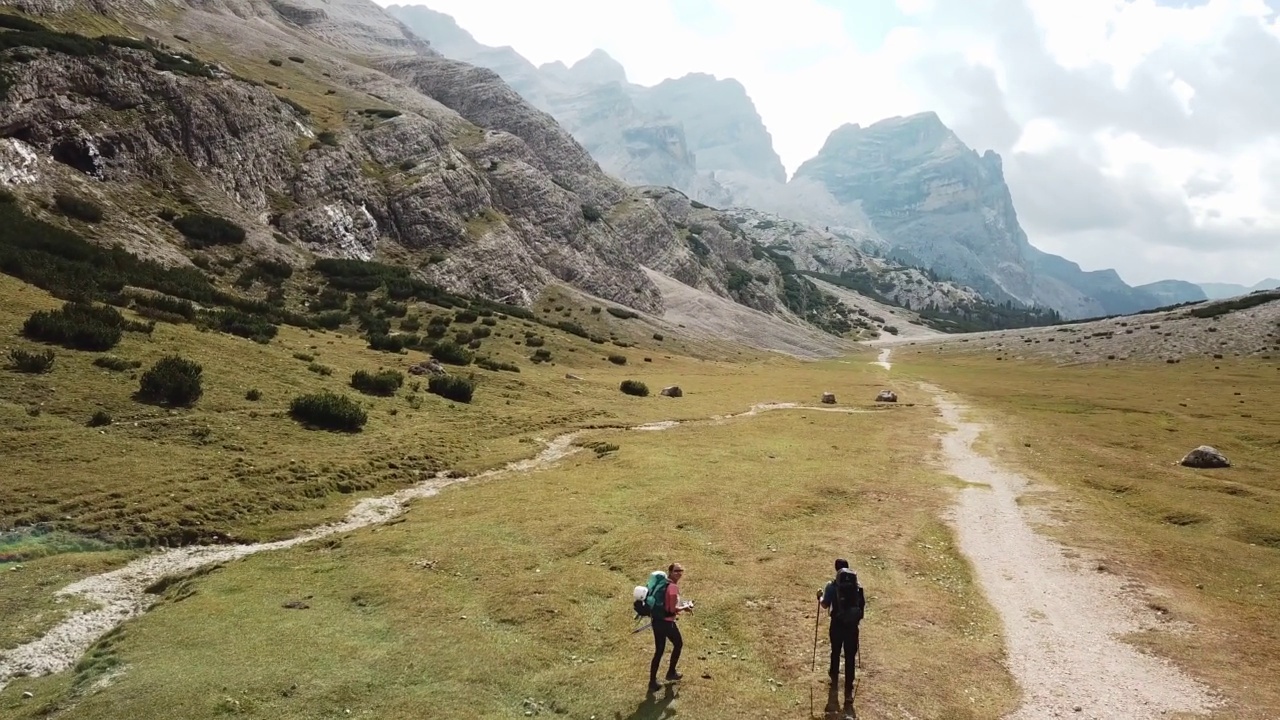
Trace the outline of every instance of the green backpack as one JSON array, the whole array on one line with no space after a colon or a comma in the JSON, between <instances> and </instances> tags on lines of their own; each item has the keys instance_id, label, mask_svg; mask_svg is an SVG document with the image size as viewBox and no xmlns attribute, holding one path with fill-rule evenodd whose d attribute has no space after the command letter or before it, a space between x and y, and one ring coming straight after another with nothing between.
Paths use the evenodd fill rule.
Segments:
<instances>
[{"instance_id":1,"label":"green backpack","mask_svg":"<svg viewBox=\"0 0 1280 720\"><path fill-rule=\"evenodd\" d=\"M651 573L645 587L645 594L643 599L635 598L633 605L637 618L644 616L655 617L657 612L663 612L664 605L663 601L669 581L665 572L660 570Z\"/></svg>"}]
</instances>

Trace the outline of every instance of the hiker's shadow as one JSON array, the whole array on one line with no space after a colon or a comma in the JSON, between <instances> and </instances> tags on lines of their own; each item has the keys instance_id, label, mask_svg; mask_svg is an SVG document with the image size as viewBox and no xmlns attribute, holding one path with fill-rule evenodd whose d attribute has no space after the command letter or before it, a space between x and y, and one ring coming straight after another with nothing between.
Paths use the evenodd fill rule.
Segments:
<instances>
[{"instance_id":1,"label":"hiker's shadow","mask_svg":"<svg viewBox=\"0 0 1280 720\"><path fill-rule=\"evenodd\" d=\"M666 718L676 717L677 710L669 706L677 697L674 686L669 683L661 696L651 693L647 695L645 699L631 715L623 718L620 713L616 716L617 720L658 720Z\"/></svg>"}]
</instances>

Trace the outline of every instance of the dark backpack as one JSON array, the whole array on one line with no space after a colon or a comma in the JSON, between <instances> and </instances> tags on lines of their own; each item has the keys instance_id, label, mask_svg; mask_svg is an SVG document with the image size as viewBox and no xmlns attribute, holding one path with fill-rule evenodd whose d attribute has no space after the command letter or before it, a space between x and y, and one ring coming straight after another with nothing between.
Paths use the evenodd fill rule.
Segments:
<instances>
[{"instance_id":1,"label":"dark backpack","mask_svg":"<svg viewBox=\"0 0 1280 720\"><path fill-rule=\"evenodd\" d=\"M863 619L865 608L865 595L855 572L847 568L842 568L837 575L834 582L835 597L831 610L831 619L848 624L857 624Z\"/></svg>"}]
</instances>

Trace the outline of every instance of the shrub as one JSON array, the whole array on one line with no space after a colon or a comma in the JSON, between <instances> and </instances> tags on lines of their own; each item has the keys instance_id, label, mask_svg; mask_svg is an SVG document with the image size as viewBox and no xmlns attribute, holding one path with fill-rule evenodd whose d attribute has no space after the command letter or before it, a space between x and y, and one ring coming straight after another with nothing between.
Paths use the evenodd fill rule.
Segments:
<instances>
[{"instance_id":1,"label":"shrub","mask_svg":"<svg viewBox=\"0 0 1280 720\"><path fill-rule=\"evenodd\" d=\"M887 325L883 327L884 331L895 336L899 334L899 329L895 326Z\"/></svg>"},{"instance_id":2,"label":"shrub","mask_svg":"<svg viewBox=\"0 0 1280 720\"><path fill-rule=\"evenodd\" d=\"M491 336L492 330L488 327L481 325L472 328L470 334L473 339L483 339Z\"/></svg>"},{"instance_id":3,"label":"shrub","mask_svg":"<svg viewBox=\"0 0 1280 720\"><path fill-rule=\"evenodd\" d=\"M404 374L394 370L381 370L375 374L361 370L353 373L350 382L351 386L364 394L379 396L392 396L404 383Z\"/></svg>"},{"instance_id":4,"label":"shrub","mask_svg":"<svg viewBox=\"0 0 1280 720\"><path fill-rule=\"evenodd\" d=\"M338 145L337 135L332 131L325 130L318 134L317 139L320 144L335 147Z\"/></svg>"},{"instance_id":5,"label":"shrub","mask_svg":"<svg viewBox=\"0 0 1280 720\"><path fill-rule=\"evenodd\" d=\"M102 208L93 202L77 196L65 193L58 193L55 197L55 206L58 211L65 216L81 220L90 223L100 223L104 217L104 212Z\"/></svg>"},{"instance_id":6,"label":"shrub","mask_svg":"<svg viewBox=\"0 0 1280 720\"><path fill-rule=\"evenodd\" d=\"M140 387L136 397L139 401L154 404L190 407L202 396L202 367L193 361L177 356L170 355L163 358L145 372L140 379Z\"/></svg>"},{"instance_id":7,"label":"shrub","mask_svg":"<svg viewBox=\"0 0 1280 720\"><path fill-rule=\"evenodd\" d=\"M592 306L590 309L590 313L594 315L600 314L602 310L602 306Z\"/></svg>"},{"instance_id":8,"label":"shrub","mask_svg":"<svg viewBox=\"0 0 1280 720\"><path fill-rule=\"evenodd\" d=\"M272 58L268 61L271 66L279 67L283 66L283 60L276 58Z\"/></svg>"},{"instance_id":9,"label":"shrub","mask_svg":"<svg viewBox=\"0 0 1280 720\"><path fill-rule=\"evenodd\" d=\"M126 321L116 308L67 301L60 310L52 311L36 311L24 322L22 334L29 339L56 344L69 349L96 351L108 350L116 345L121 338Z\"/></svg>"},{"instance_id":10,"label":"shrub","mask_svg":"<svg viewBox=\"0 0 1280 720\"><path fill-rule=\"evenodd\" d=\"M313 354L297 352L292 355L293 358L301 361L310 363L316 359Z\"/></svg>"},{"instance_id":11,"label":"shrub","mask_svg":"<svg viewBox=\"0 0 1280 720\"><path fill-rule=\"evenodd\" d=\"M621 308L613 307L608 307L607 312L617 318L622 319L633 319L639 317L638 313Z\"/></svg>"},{"instance_id":12,"label":"shrub","mask_svg":"<svg viewBox=\"0 0 1280 720\"><path fill-rule=\"evenodd\" d=\"M505 371L519 373L520 371L519 367L511 363L497 361L486 357L475 360L475 364L484 369L494 371Z\"/></svg>"},{"instance_id":13,"label":"shrub","mask_svg":"<svg viewBox=\"0 0 1280 720\"><path fill-rule=\"evenodd\" d=\"M497 319L492 317L484 317L481 322L485 326L489 327L493 327L497 325Z\"/></svg>"},{"instance_id":14,"label":"shrub","mask_svg":"<svg viewBox=\"0 0 1280 720\"><path fill-rule=\"evenodd\" d=\"M289 56L289 60L293 62L301 64L305 63L305 59L301 57L297 56Z\"/></svg>"},{"instance_id":15,"label":"shrub","mask_svg":"<svg viewBox=\"0 0 1280 720\"><path fill-rule=\"evenodd\" d=\"M251 389L245 394L245 399L249 401L257 401L261 399L262 395L261 391L255 388L256 389Z\"/></svg>"},{"instance_id":16,"label":"shrub","mask_svg":"<svg viewBox=\"0 0 1280 720\"><path fill-rule=\"evenodd\" d=\"M467 347L472 350L478 350L482 345L482 341L479 339L472 339L467 343Z\"/></svg>"},{"instance_id":17,"label":"shrub","mask_svg":"<svg viewBox=\"0 0 1280 720\"><path fill-rule=\"evenodd\" d=\"M536 364L551 361L552 357L550 351L544 348L540 348L534 352L530 359Z\"/></svg>"},{"instance_id":18,"label":"shrub","mask_svg":"<svg viewBox=\"0 0 1280 720\"><path fill-rule=\"evenodd\" d=\"M10 350L9 356L13 369L19 372L37 374L49 373L54 365L55 356L52 350L46 350L42 352L27 351L23 349L16 348Z\"/></svg>"},{"instance_id":19,"label":"shrub","mask_svg":"<svg viewBox=\"0 0 1280 720\"><path fill-rule=\"evenodd\" d=\"M408 332L418 332L421 328L421 323L419 319L415 317L407 317L400 322L400 330Z\"/></svg>"},{"instance_id":20,"label":"shrub","mask_svg":"<svg viewBox=\"0 0 1280 720\"><path fill-rule=\"evenodd\" d=\"M247 235L245 229L228 219L204 213L196 212L184 215L174 220L173 225L190 243L193 247L200 248L216 245L229 245L242 243Z\"/></svg>"},{"instance_id":21,"label":"shrub","mask_svg":"<svg viewBox=\"0 0 1280 720\"><path fill-rule=\"evenodd\" d=\"M317 314L312 317L313 321L320 327L329 330L336 330L350 318L345 311L334 310Z\"/></svg>"},{"instance_id":22,"label":"shrub","mask_svg":"<svg viewBox=\"0 0 1280 720\"><path fill-rule=\"evenodd\" d=\"M437 344L431 351L431 356L443 363L462 366L469 365L473 360L473 354L456 343L449 341L444 341Z\"/></svg>"},{"instance_id":23,"label":"shrub","mask_svg":"<svg viewBox=\"0 0 1280 720\"><path fill-rule=\"evenodd\" d=\"M525 344L530 347L541 347L545 344L545 340L540 336L532 334L526 334L525 340Z\"/></svg>"},{"instance_id":24,"label":"shrub","mask_svg":"<svg viewBox=\"0 0 1280 720\"><path fill-rule=\"evenodd\" d=\"M652 337L654 341L658 341L660 342L664 340L664 336L662 334L658 333L654 333Z\"/></svg>"},{"instance_id":25,"label":"shrub","mask_svg":"<svg viewBox=\"0 0 1280 720\"><path fill-rule=\"evenodd\" d=\"M328 391L320 393L310 394L296 397L290 404L290 416L307 427L340 431L357 432L367 423L367 412L350 398Z\"/></svg>"},{"instance_id":26,"label":"shrub","mask_svg":"<svg viewBox=\"0 0 1280 720\"><path fill-rule=\"evenodd\" d=\"M597 222L603 219L603 214L599 208L593 205L585 204L582 207L583 218L589 222Z\"/></svg>"},{"instance_id":27,"label":"shrub","mask_svg":"<svg viewBox=\"0 0 1280 720\"><path fill-rule=\"evenodd\" d=\"M441 376L437 375L430 378L428 382L428 391L451 400L464 403L471 403L475 386L475 382L473 377L464 378L456 376Z\"/></svg>"},{"instance_id":28,"label":"shrub","mask_svg":"<svg viewBox=\"0 0 1280 720\"><path fill-rule=\"evenodd\" d=\"M112 416L108 413L102 410L97 410L91 417L87 424L90 427L100 427L112 424L113 420Z\"/></svg>"},{"instance_id":29,"label":"shrub","mask_svg":"<svg viewBox=\"0 0 1280 720\"><path fill-rule=\"evenodd\" d=\"M633 380L626 380L621 383L620 388L621 392L634 396L645 397L649 395L649 390L646 384L642 382Z\"/></svg>"},{"instance_id":30,"label":"shrub","mask_svg":"<svg viewBox=\"0 0 1280 720\"><path fill-rule=\"evenodd\" d=\"M625 356L618 354L610 354L608 357L609 362L618 365L624 365L627 363L627 359Z\"/></svg>"},{"instance_id":31,"label":"shrub","mask_svg":"<svg viewBox=\"0 0 1280 720\"><path fill-rule=\"evenodd\" d=\"M142 362L137 360L129 360L113 356L107 355L96 358L93 363L95 366L114 371L121 372L141 367Z\"/></svg>"},{"instance_id":32,"label":"shrub","mask_svg":"<svg viewBox=\"0 0 1280 720\"><path fill-rule=\"evenodd\" d=\"M474 323L480 318L477 312L470 310L459 310L454 313L454 321L460 323Z\"/></svg>"},{"instance_id":33,"label":"shrub","mask_svg":"<svg viewBox=\"0 0 1280 720\"><path fill-rule=\"evenodd\" d=\"M308 366L308 370L322 376L330 376L333 372L332 368L318 363L312 363Z\"/></svg>"},{"instance_id":34,"label":"shrub","mask_svg":"<svg viewBox=\"0 0 1280 720\"><path fill-rule=\"evenodd\" d=\"M136 295L131 298L135 309L150 308L169 316L175 316L182 320L193 320L196 315L196 308L190 301L165 295L151 295Z\"/></svg>"},{"instance_id":35,"label":"shrub","mask_svg":"<svg viewBox=\"0 0 1280 720\"><path fill-rule=\"evenodd\" d=\"M405 336L396 335L394 336L382 333L371 333L368 337L368 348L378 351L392 353L399 353L405 348Z\"/></svg>"},{"instance_id":36,"label":"shrub","mask_svg":"<svg viewBox=\"0 0 1280 720\"><path fill-rule=\"evenodd\" d=\"M260 315L251 314L238 310L228 309L212 312L202 313L202 319L211 326L225 333L249 339L262 344L268 343L278 332L279 328Z\"/></svg>"}]
</instances>

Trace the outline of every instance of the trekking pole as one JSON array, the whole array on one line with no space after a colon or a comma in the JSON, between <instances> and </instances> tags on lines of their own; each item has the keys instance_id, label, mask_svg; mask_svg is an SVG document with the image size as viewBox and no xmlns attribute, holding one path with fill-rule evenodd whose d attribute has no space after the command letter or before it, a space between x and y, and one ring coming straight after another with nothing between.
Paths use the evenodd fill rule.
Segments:
<instances>
[{"instance_id":1,"label":"trekking pole","mask_svg":"<svg viewBox=\"0 0 1280 720\"><path fill-rule=\"evenodd\" d=\"M817 606L815 610L815 629L814 634L813 657L811 664L811 674L816 668L816 651L818 632L818 626L820 622L821 602L819 597ZM810 683L810 718L814 718L814 690L811 676Z\"/></svg>"}]
</instances>

